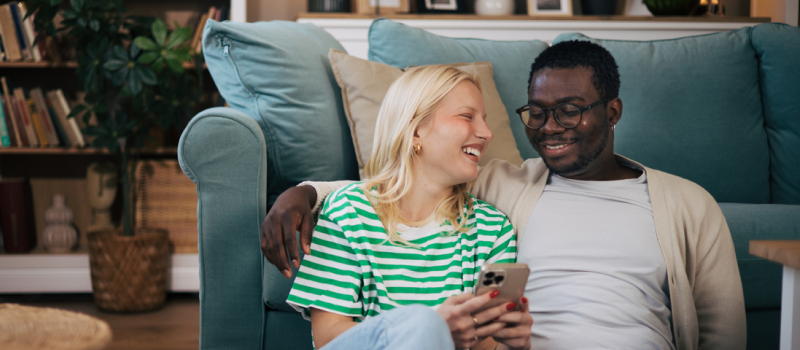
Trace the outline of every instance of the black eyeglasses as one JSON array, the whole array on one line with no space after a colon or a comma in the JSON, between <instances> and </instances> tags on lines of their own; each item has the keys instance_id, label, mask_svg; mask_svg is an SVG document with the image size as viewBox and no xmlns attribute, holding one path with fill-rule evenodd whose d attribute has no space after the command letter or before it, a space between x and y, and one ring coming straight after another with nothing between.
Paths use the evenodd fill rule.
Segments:
<instances>
[{"instance_id":1,"label":"black eyeglasses","mask_svg":"<svg viewBox=\"0 0 800 350\"><path fill-rule=\"evenodd\" d=\"M579 106L571 103L562 103L553 108L543 108L534 104L526 105L516 110L517 113L526 127L535 130L541 128L546 122L548 111L553 111L554 117L557 123L563 127L568 129L575 128L581 121L583 112L588 110L613 99L613 98L601 100L584 107Z\"/></svg>"}]
</instances>

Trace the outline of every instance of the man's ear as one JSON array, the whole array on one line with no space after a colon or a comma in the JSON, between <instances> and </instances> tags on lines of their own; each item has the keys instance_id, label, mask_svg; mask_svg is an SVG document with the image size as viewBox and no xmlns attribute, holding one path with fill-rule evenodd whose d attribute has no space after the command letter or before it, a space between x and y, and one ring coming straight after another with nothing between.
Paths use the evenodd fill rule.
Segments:
<instances>
[{"instance_id":1,"label":"man's ear","mask_svg":"<svg viewBox=\"0 0 800 350\"><path fill-rule=\"evenodd\" d=\"M623 105L622 100L618 97L608 102L607 110L607 114L609 119L609 123L612 125L616 125L620 120L622 115Z\"/></svg>"}]
</instances>

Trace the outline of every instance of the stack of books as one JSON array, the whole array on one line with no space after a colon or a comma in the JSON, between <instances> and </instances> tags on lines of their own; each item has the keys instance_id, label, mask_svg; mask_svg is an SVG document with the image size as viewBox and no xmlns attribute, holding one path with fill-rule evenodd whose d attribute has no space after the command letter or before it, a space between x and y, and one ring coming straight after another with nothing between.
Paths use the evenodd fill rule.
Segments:
<instances>
[{"instance_id":1,"label":"stack of books","mask_svg":"<svg viewBox=\"0 0 800 350\"><path fill-rule=\"evenodd\" d=\"M198 19L194 32L192 36L191 45L195 52L199 53L202 52L202 36L207 20L212 19L218 22L229 19L229 6L222 6L218 8L214 6L211 6L206 13L198 14L196 18Z\"/></svg>"},{"instance_id":2,"label":"stack of books","mask_svg":"<svg viewBox=\"0 0 800 350\"><path fill-rule=\"evenodd\" d=\"M10 89L6 77L0 77L0 84L2 91L0 98L0 147L86 147L86 142L81 132L81 127L75 118L67 118L71 110L62 90L58 89L45 92L40 88L32 88L27 93L21 88Z\"/></svg>"},{"instance_id":3,"label":"stack of books","mask_svg":"<svg viewBox=\"0 0 800 350\"><path fill-rule=\"evenodd\" d=\"M24 2L12 2L0 5L0 61L30 61L39 62L43 60L58 61L60 60L59 54L54 41L48 39L36 41L37 34L34 30L33 20L34 16L28 17L26 20L27 9Z\"/></svg>"}]
</instances>

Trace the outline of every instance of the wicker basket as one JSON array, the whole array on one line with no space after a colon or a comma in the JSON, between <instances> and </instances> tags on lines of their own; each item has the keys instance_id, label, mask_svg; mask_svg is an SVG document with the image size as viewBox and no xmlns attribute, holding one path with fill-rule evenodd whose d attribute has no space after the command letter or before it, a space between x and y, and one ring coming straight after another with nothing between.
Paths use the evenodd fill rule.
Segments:
<instances>
[{"instance_id":1,"label":"wicker basket","mask_svg":"<svg viewBox=\"0 0 800 350\"><path fill-rule=\"evenodd\" d=\"M136 185L136 208L135 213L136 227L142 227L165 228L169 233L169 238L172 245L172 251L176 253L198 253L197 226L197 203L198 199L195 185L181 170L179 164L176 160L142 160L137 168Z\"/></svg>"},{"instance_id":2,"label":"wicker basket","mask_svg":"<svg viewBox=\"0 0 800 350\"><path fill-rule=\"evenodd\" d=\"M15 304L0 304L0 349L9 350L34 350L38 349L57 350L86 350L103 349L111 342L112 336L110 328L105 322L93 317L80 313L57 309L26 306Z\"/></svg>"},{"instance_id":3,"label":"wicker basket","mask_svg":"<svg viewBox=\"0 0 800 350\"><path fill-rule=\"evenodd\" d=\"M155 309L163 305L166 295L167 269L169 257L169 244L167 231L162 229L138 228L134 236L130 237L123 236L120 230L108 230L88 233L89 251L92 286L95 303L99 308L112 311L142 311Z\"/></svg>"}]
</instances>

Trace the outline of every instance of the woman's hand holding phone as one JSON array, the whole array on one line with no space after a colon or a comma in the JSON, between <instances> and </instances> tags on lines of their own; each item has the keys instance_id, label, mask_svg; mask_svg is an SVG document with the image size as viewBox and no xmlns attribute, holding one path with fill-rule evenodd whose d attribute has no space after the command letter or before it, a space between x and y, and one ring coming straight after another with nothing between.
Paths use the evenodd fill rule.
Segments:
<instances>
[{"instance_id":1,"label":"woman's hand holding phone","mask_svg":"<svg viewBox=\"0 0 800 350\"><path fill-rule=\"evenodd\" d=\"M468 349L473 347L489 336L503 330L506 325L502 320L504 315L511 313L509 310L516 308L516 303L505 303L472 315L500 293L487 293L476 297L471 293L464 293L447 298L437 310L439 314L448 324L452 337L457 349ZM530 334L530 325L528 325L528 334ZM526 306L525 313L529 315ZM512 317L511 321L517 319Z\"/></svg>"},{"instance_id":2,"label":"woman's hand holding phone","mask_svg":"<svg viewBox=\"0 0 800 350\"><path fill-rule=\"evenodd\" d=\"M507 326L491 334L494 340L505 345L511 350L526 350L531 348L531 327L533 323L533 319L529 312L529 304L527 298L521 297L519 310L506 313L498 317L496 322L505 324Z\"/></svg>"}]
</instances>

